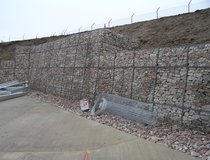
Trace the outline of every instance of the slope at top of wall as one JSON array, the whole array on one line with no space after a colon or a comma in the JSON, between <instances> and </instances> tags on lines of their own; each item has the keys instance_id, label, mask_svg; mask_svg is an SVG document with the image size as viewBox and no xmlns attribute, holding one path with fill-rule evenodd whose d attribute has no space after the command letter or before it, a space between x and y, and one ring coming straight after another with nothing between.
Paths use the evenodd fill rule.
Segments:
<instances>
[{"instance_id":1,"label":"slope at top of wall","mask_svg":"<svg viewBox=\"0 0 210 160\"><path fill-rule=\"evenodd\" d=\"M187 13L174 16L160 18L158 19L130 24L127 25L117 26L110 29L115 32L125 35L137 38L139 41L139 47L144 48L172 46L191 44L201 44L205 43L210 42L210 8L202 10L198 10L192 13ZM135 15L134 18L135 20Z\"/></svg>"},{"instance_id":2,"label":"slope at top of wall","mask_svg":"<svg viewBox=\"0 0 210 160\"><path fill-rule=\"evenodd\" d=\"M132 38L128 36L124 36L122 35L109 30L110 29L99 29L93 31L78 33L79 34L74 34L52 41L36 45L16 45L14 50L11 52L20 53L33 53L37 52L46 51L54 49L60 49L72 46L77 46L87 44L96 45L100 46L99 43L102 43L115 46L123 49L130 50L135 48L138 44L138 40L134 38Z\"/></svg>"},{"instance_id":3,"label":"slope at top of wall","mask_svg":"<svg viewBox=\"0 0 210 160\"><path fill-rule=\"evenodd\" d=\"M119 33L123 35L127 35L129 37L134 37L138 40L136 47L141 48L161 47L166 46L171 46L183 44L200 44L210 42L210 27L210 9L206 9L198 11L191 13L183 14L175 16L165 17L155 20L148 21L144 22L140 22L128 25L119 26L111 28L112 32ZM82 34L91 33L89 32L82 32L84 33L75 34L64 36L59 36L47 37L38 39L34 39L21 41L17 41L4 43L0 43L0 60L5 60L14 59L14 49L16 45L21 46L36 46L40 44L52 43L57 40L70 37L76 37ZM98 30L92 32L98 33Z\"/></svg>"}]
</instances>

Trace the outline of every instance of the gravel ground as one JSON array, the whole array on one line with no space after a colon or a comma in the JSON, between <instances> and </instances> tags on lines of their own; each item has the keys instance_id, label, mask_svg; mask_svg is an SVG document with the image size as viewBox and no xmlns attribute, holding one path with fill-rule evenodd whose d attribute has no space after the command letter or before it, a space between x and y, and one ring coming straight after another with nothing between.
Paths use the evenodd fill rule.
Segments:
<instances>
[{"instance_id":1,"label":"gravel ground","mask_svg":"<svg viewBox=\"0 0 210 160\"><path fill-rule=\"evenodd\" d=\"M183 127L178 125L172 125L164 123L159 124L155 126L147 126L130 121L115 115L109 114L107 113L100 116L94 117L94 118L90 116L90 112L81 112L79 102L73 102L69 100L40 92L36 91L30 91L29 96L33 97L45 102L51 103L55 105L60 108L67 110L85 118L93 120L99 123L104 124L125 132L145 139L157 143L163 144L168 147L176 150L184 152L192 156L197 157L203 160L210 160L210 134L206 134L200 131L192 130Z\"/></svg>"}]
</instances>

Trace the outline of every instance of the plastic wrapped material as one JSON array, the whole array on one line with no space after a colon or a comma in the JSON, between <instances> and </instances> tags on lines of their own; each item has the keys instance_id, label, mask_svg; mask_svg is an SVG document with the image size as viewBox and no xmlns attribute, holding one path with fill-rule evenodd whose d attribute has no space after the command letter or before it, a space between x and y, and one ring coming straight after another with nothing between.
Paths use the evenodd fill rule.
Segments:
<instances>
[{"instance_id":1,"label":"plastic wrapped material","mask_svg":"<svg viewBox=\"0 0 210 160\"><path fill-rule=\"evenodd\" d=\"M89 109L89 103L87 99L84 99L80 100L80 106L82 111L88 111Z\"/></svg>"}]
</instances>

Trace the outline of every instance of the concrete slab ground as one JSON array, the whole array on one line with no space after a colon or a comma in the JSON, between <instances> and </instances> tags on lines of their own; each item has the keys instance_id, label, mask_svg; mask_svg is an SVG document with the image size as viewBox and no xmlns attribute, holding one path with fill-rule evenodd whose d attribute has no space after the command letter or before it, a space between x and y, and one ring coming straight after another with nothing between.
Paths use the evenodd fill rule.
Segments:
<instances>
[{"instance_id":1,"label":"concrete slab ground","mask_svg":"<svg viewBox=\"0 0 210 160\"><path fill-rule=\"evenodd\" d=\"M27 96L18 98L2 102L0 102L0 160L84 160L84 154L87 150L89 160L166 160L197 160L185 154L165 147L165 146L153 143L122 132L115 129L84 118L80 117L69 112L55 107L47 103L45 103Z\"/></svg>"}]
</instances>

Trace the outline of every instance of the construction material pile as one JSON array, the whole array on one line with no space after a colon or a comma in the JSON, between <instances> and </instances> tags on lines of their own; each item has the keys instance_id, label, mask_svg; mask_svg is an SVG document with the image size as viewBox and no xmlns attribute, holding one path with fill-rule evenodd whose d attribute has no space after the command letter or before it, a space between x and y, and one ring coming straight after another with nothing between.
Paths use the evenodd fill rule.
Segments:
<instances>
[{"instance_id":1,"label":"construction material pile","mask_svg":"<svg viewBox=\"0 0 210 160\"><path fill-rule=\"evenodd\" d=\"M11 81L4 83L0 84L0 101L4 101L5 100L14 98L26 95L28 90L28 82L26 82L28 81L20 82L16 80L12 81Z\"/></svg>"}]
</instances>

